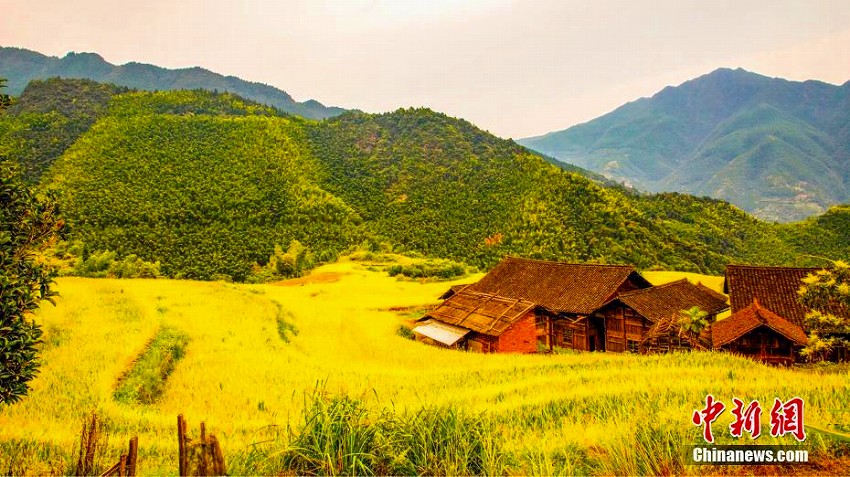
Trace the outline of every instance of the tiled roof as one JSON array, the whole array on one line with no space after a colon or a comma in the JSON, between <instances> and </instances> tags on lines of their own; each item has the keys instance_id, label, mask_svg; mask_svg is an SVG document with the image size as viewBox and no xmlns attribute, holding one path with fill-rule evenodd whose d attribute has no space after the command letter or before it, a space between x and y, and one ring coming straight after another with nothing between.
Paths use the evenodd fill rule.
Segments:
<instances>
[{"instance_id":1,"label":"tiled roof","mask_svg":"<svg viewBox=\"0 0 850 477\"><path fill-rule=\"evenodd\" d=\"M808 343L808 339L802 328L792 323L766 308L760 305L759 300L755 300L747 307L712 325L712 338L713 346L717 348L736 340L760 326L766 326L797 344L803 346Z\"/></svg>"},{"instance_id":2,"label":"tiled roof","mask_svg":"<svg viewBox=\"0 0 850 477\"><path fill-rule=\"evenodd\" d=\"M817 272L820 268L763 267L759 266L728 265L725 273L724 291L729 294L732 312L736 313L746 308L756 300L763 306L796 325L805 329L805 317L807 310L798 300L798 291L803 284L802 280L811 273ZM830 310L834 313L847 314L846 310Z\"/></svg>"},{"instance_id":3,"label":"tiled roof","mask_svg":"<svg viewBox=\"0 0 850 477\"><path fill-rule=\"evenodd\" d=\"M591 313L607 302L627 280L631 280L639 287L644 288L652 286L630 266L614 265L573 264L508 257L504 259L477 283L471 285L465 290L508 298L526 300L558 312L585 314Z\"/></svg>"},{"instance_id":4,"label":"tiled roof","mask_svg":"<svg viewBox=\"0 0 850 477\"><path fill-rule=\"evenodd\" d=\"M728 303L728 297L722 293L716 291L709 287L704 285L700 282L697 282L696 285L698 287L706 293L712 296L725 303Z\"/></svg>"},{"instance_id":5,"label":"tiled roof","mask_svg":"<svg viewBox=\"0 0 850 477\"><path fill-rule=\"evenodd\" d=\"M680 311L689 309L696 306L710 315L716 314L729 308L723 295L713 291L704 286L691 284L686 278L681 280L666 284L619 294L617 299L653 322L658 322L665 318L678 316Z\"/></svg>"},{"instance_id":6,"label":"tiled roof","mask_svg":"<svg viewBox=\"0 0 850 477\"><path fill-rule=\"evenodd\" d=\"M499 336L514 323L530 311L538 306L534 303L525 300L506 298L487 294L472 292L466 289L450 297L439 306L419 320L422 321L431 318L450 325L461 327L484 334L492 336Z\"/></svg>"}]
</instances>

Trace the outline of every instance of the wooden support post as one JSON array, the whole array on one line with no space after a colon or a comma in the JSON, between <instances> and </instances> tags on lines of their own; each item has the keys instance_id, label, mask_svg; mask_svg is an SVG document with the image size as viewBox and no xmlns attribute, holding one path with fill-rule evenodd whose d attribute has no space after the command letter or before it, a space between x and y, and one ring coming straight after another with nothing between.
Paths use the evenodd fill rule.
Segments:
<instances>
[{"instance_id":1,"label":"wooden support post","mask_svg":"<svg viewBox=\"0 0 850 477\"><path fill-rule=\"evenodd\" d=\"M119 463L118 474L119 476L123 477L127 475L126 471L126 467L127 455L123 453L120 457Z\"/></svg>"},{"instance_id":2,"label":"wooden support post","mask_svg":"<svg viewBox=\"0 0 850 477\"><path fill-rule=\"evenodd\" d=\"M177 419L178 435L178 444L179 454L178 458L179 474L182 477L187 475L185 452L186 452L185 445L185 433L186 427L183 415L179 414Z\"/></svg>"},{"instance_id":3,"label":"wooden support post","mask_svg":"<svg viewBox=\"0 0 850 477\"><path fill-rule=\"evenodd\" d=\"M130 439L129 447L129 451L127 459L127 472L125 475L129 477L133 477L136 476L136 471L138 448L138 438L139 437L135 436Z\"/></svg>"},{"instance_id":4,"label":"wooden support post","mask_svg":"<svg viewBox=\"0 0 850 477\"><path fill-rule=\"evenodd\" d=\"M213 456L213 474L219 476L226 475L226 467L223 455L218 441L216 437L211 434L210 437L211 448Z\"/></svg>"},{"instance_id":5,"label":"wooden support post","mask_svg":"<svg viewBox=\"0 0 850 477\"><path fill-rule=\"evenodd\" d=\"M209 475L208 468L208 457L207 452L208 446L205 425L206 424L202 421L200 425L200 435L201 457L200 467L199 471L200 475Z\"/></svg>"}]
</instances>

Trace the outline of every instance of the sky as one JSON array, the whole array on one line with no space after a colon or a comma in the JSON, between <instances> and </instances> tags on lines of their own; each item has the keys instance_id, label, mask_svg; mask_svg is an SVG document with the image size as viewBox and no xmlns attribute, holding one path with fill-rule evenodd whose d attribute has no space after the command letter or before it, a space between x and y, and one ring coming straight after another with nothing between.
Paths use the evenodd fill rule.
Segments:
<instances>
[{"instance_id":1,"label":"sky","mask_svg":"<svg viewBox=\"0 0 850 477\"><path fill-rule=\"evenodd\" d=\"M519 138L541 134L589 121L621 105L723 67L742 68L769 76L843 84L850 79L850 0L418 0L278 0L274 1L246 0L0 0L0 45L22 47L60 58L70 51L98 53L111 63L143 62L170 68L199 66L220 73L272 85L288 92L297 100L316 99L324 104L375 112L391 111L400 107L423 106L468 120L501 137Z\"/></svg>"}]
</instances>

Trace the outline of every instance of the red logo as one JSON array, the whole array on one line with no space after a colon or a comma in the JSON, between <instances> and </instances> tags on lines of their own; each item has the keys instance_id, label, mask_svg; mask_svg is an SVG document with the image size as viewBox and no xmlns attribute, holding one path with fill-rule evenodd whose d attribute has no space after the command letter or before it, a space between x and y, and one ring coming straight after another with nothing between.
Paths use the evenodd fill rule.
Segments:
<instances>
[{"instance_id":1,"label":"red logo","mask_svg":"<svg viewBox=\"0 0 850 477\"><path fill-rule=\"evenodd\" d=\"M783 403L779 398L775 398L773 407L770 412L770 436L779 437L790 433L800 442L804 441L806 436L803 422L804 416L804 400L799 397L795 397ZM754 440L761 435L761 423L762 409L760 403L755 400L744 406L744 401L734 396L732 400L734 404L731 412L735 419L729 427L731 437L740 438L746 431ZM705 442L714 443L714 436L712 430L712 424L726 409L725 404L717 400L711 395L707 395L705 401L705 407L700 410L694 410L692 417L692 424L703 427L703 435Z\"/></svg>"},{"instance_id":2,"label":"red logo","mask_svg":"<svg viewBox=\"0 0 850 477\"><path fill-rule=\"evenodd\" d=\"M712 395L706 395L706 406L701 410L695 410L692 417L693 425L704 425L703 434L704 438L707 442L712 443L714 442L711 425L724 410L725 406L722 402L716 401Z\"/></svg>"},{"instance_id":3,"label":"red logo","mask_svg":"<svg viewBox=\"0 0 850 477\"><path fill-rule=\"evenodd\" d=\"M804 402L801 398L795 397L783 403L776 397L770 413L771 423L770 435L774 437L783 436L787 434L793 435L797 440L801 442L805 440L805 432L803 424Z\"/></svg>"},{"instance_id":4,"label":"red logo","mask_svg":"<svg viewBox=\"0 0 850 477\"><path fill-rule=\"evenodd\" d=\"M758 438L761 433L761 417L762 411L760 404L757 400L752 401L745 409L743 406L744 402L736 397L732 399L735 406L730 412L735 416L735 420L730 426L730 434L734 437L741 437L744 431L750 434L752 439Z\"/></svg>"}]
</instances>

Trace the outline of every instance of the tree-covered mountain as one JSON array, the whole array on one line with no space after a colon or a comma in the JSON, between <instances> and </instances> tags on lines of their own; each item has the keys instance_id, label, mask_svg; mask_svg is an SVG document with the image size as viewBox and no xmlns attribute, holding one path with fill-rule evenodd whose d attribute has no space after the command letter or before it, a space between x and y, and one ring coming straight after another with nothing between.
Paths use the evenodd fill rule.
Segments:
<instances>
[{"instance_id":1,"label":"tree-covered mountain","mask_svg":"<svg viewBox=\"0 0 850 477\"><path fill-rule=\"evenodd\" d=\"M227 91L266 105L273 106L291 114L313 119L322 119L340 114L345 110L335 107L328 107L314 100L298 102L283 90L264 84L246 81L233 76L224 76L199 67L180 69L167 69L152 65L133 62L122 65L113 65L94 53L69 53L62 58L48 56L25 49L9 47L0 47L0 76L8 79L8 94L18 96L32 79L67 78L83 78L147 91L204 89L211 91Z\"/></svg>"},{"instance_id":2,"label":"tree-covered mountain","mask_svg":"<svg viewBox=\"0 0 850 477\"><path fill-rule=\"evenodd\" d=\"M643 195L621 187L610 187L576 172L564 170L511 141L499 139L469 123L425 109L405 109L378 115L351 112L319 122L283 115L276 110L228 94L199 91L121 92L110 96L92 124L55 160L42 161L49 166L41 176L42 187L56 189L71 229L70 238L84 241L89 252L108 250L161 263L164 275L204 279L226 276L242 281L267 260L277 245L285 249L295 239L308 248L317 261L329 260L353 246L381 246L488 267L507 255L559 260L636 264L640 269L659 268L720 273L726 263L809 264L813 255L847 256L850 249L850 212L841 208L801 224L779 226L762 222L723 201L676 194ZM5 122L33 113L21 98ZM34 169L13 143L4 150ZM101 97L102 91L89 88L83 96ZM67 98L69 88L57 88L57 94ZM97 102L76 98L83 105Z\"/></svg>"},{"instance_id":3,"label":"tree-covered mountain","mask_svg":"<svg viewBox=\"0 0 850 477\"><path fill-rule=\"evenodd\" d=\"M519 141L530 148L605 175L615 180L649 191L676 191L726 200L766 220L793 221L824 211L832 205L850 201L850 82L837 86L815 81L797 82L767 77L741 70L719 69L709 74L627 104L604 116L569 129Z\"/></svg>"},{"instance_id":4,"label":"tree-covered mountain","mask_svg":"<svg viewBox=\"0 0 850 477\"><path fill-rule=\"evenodd\" d=\"M7 114L0 115L0 157L6 157L22 164L24 178L29 182L37 182L42 172L101 117L107 112L107 107L112 97L129 89L82 79L67 80L53 78L46 80L35 80L29 83L21 96L14 101Z\"/></svg>"}]
</instances>

